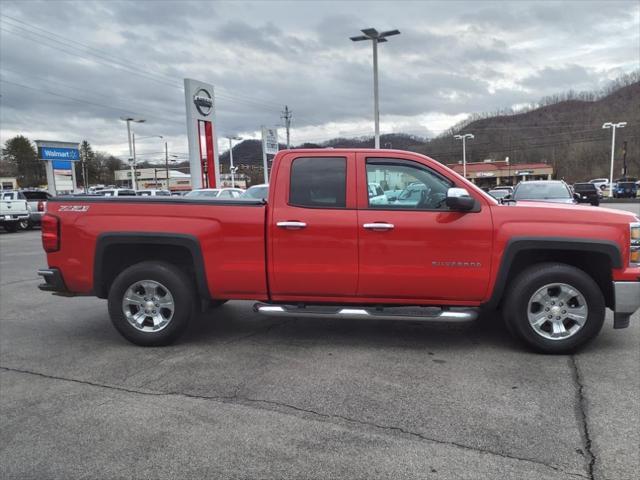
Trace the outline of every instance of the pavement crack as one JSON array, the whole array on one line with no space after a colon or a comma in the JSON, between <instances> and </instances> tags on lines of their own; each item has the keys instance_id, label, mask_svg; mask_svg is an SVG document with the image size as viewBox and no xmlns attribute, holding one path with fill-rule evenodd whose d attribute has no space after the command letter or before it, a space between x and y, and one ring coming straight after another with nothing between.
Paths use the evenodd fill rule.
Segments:
<instances>
[{"instance_id":1,"label":"pavement crack","mask_svg":"<svg viewBox=\"0 0 640 480\"><path fill-rule=\"evenodd\" d=\"M412 431L398 426L384 425L357 419L337 414L329 414L283 402L256 398L243 397L239 395L242 385L237 385L232 395L201 395L183 392L167 391L137 390L137 389L51 375L39 372L2 366L0 366L0 370L38 376L46 379L64 381L101 388L128 393L161 397L176 396L202 400L215 401L240 405L256 408L256 404L264 404L294 411L330 420L341 420L352 424L364 426L384 431L391 431L432 443L450 446L478 453L501 457L507 459L539 465L567 475L592 480L593 476L588 476L579 473L567 471L558 466L542 462L538 460L510 455L499 451L467 445L461 443L429 437L421 433ZM591 455L589 439L587 450Z\"/></svg>"},{"instance_id":2,"label":"pavement crack","mask_svg":"<svg viewBox=\"0 0 640 480\"><path fill-rule=\"evenodd\" d=\"M589 428L587 412L586 398L584 394L584 387L582 377L574 354L569 357L569 362L572 372L573 381L576 387L576 409L582 438L584 444L585 456L587 461L588 479L595 480L595 465L597 459L593 451L593 446Z\"/></svg>"},{"instance_id":3,"label":"pavement crack","mask_svg":"<svg viewBox=\"0 0 640 480\"><path fill-rule=\"evenodd\" d=\"M16 284L30 282L38 281L40 279L37 277L33 278L32 278L17 280L7 282L0 284L2 287Z\"/></svg>"},{"instance_id":4,"label":"pavement crack","mask_svg":"<svg viewBox=\"0 0 640 480\"><path fill-rule=\"evenodd\" d=\"M378 424L374 422L369 422L336 414L328 414L277 401L260 399L242 398L240 401L264 403L290 409L320 417L339 419L351 423L371 427L382 430L386 430L398 432L402 434L418 438L422 440L438 444L452 446L463 449L480 453L492 455L513 460L527 462L537 464L565 474L587 479L590 478L585 475L573 472L568 472L557 466L531 459L507 454L489 449L470 446L456 442L443 440L426 436L426 435L408 430L401 427Z\"/></svg>"}]
</instances>

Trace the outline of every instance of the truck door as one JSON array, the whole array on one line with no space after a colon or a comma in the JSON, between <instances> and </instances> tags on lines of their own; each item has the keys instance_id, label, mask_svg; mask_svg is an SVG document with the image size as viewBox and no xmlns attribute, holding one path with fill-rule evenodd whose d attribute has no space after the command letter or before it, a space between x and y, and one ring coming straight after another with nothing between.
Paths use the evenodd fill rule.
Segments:
<instances>
[{"instance_id":1,"label":"truck door","mask_svg":"<svg viewBox=\"0 0 640 480\"><path fill-rule=\"evenodd\" d=\"M481 201L476 211L466 213L450 211L445 203L446 192L454 183L437 170L400 153L387 157L377 157L364 153L357 153L358 184L359 276L358 297L431 301L446 300L481 300L484 296L489 283L492 240L492 223L490 209ZM379 185L385 194L371 197L367 185Z\"/></svg>"},{"instance_id":2,"label":"truck door","mask_svg":"<svg viewBox=\"0 0 640 480\"><path fill-rule=\"evenodd\" d=\"M353 153L288 153L280 159L276 173L272 179L271 188L275 189L270 198L271 205L268 226L269 257L268 264L269 287L272 299L280 301L293 300L298 296L307 300L311 297L355 297L357 287L358 253L357 234L358 236L355 185L355 158Z\"/></svg>"}]
</instances>

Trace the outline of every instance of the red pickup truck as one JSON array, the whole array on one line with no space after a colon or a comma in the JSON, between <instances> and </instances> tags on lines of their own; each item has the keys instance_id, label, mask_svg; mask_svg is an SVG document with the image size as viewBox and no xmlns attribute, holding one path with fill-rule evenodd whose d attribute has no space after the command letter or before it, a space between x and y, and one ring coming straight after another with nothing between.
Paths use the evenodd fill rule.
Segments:
<instances>
[{"instance_id":1,"label":"red pickup truck","mask_svg":"<svg viewBox=\"0 0 640 480\"><path fill-rule=\"evenodd\" d=\"M474 320L482 307L501 308L508 330L537 351L556 353L572 351L595 336L603 325L606 306L614 311L613 328L624 328L640 305L640 219L631 213L585 206L567 206L529 202L502 204L442 164L420 154L392 150L312 149L281 151L274 161L268 200L207 200L167 197L62 197L50 200L42 224L42 240L49 268L38 272L46 280L39 288L61 295L91 295L107 299L111 321L124 337L139 345L163 345L176 340L197 310L233 299L254 299L256 312L266 315L457 322Z\"/></svg>"}]
</instances>

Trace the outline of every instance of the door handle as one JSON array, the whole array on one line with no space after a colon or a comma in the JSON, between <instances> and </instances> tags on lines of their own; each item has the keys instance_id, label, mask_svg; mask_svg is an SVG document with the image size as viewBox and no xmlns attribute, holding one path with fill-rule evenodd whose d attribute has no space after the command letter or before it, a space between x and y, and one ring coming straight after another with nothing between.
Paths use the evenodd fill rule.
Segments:
<instances>
[{"instance_id":1,"label":"door handle","mask_svg":"<svg viewBox=\"0 0 640 480\"><path fill-rule=\"evenodd\" d=\"M301 229L306 227L308 225L304 222L296 221L282 221L276 223L276 226L282 228Z\"/></svg>"},{"instance_id":2,"label":"door handle","mask_svg":"<svg viewBox=\"0 0 640 480\"><path fill-rule=\"evenodd\" d=\"M373 230L389 230L394 229L394 225L389 223L366 223L362 226L366 229Z\"/></svg>"}]
</instances>

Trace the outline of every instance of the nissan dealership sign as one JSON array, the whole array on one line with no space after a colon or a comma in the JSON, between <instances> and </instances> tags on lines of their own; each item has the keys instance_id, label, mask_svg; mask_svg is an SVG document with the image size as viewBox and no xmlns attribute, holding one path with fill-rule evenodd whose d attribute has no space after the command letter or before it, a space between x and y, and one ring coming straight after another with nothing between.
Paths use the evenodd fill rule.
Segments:
<instances>
[{"instance_id":1,"label":"nissan dealership sign","mask_svg":"<svg viewBox=\"0 0 640 480\"><path fill-rule=\"evenodd\" d=\"M193 96L193 102L198 112L203 116L209 116L213 110L214 104L213 98L211 94L204 88L200 88Z\"/></svg>"}]
</instances>

